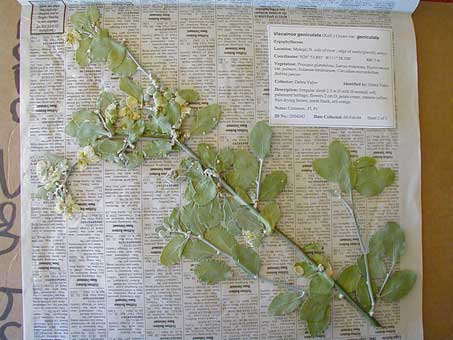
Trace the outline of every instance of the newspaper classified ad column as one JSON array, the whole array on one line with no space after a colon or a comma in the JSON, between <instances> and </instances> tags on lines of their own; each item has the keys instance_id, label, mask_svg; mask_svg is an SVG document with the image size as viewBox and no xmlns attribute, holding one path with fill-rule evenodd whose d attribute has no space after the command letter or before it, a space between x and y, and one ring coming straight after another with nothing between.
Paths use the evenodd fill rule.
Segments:
<instances>
[{"instance_id":1,"label":"newspaper classified ad column","mask_svg":"<svg viewBox=\"0 0 453 340\"><path fill-rule=\"evenodd\" d=\"M180 264L168 267L160 264L160 255L168 240L159 237L156 228L162 226L164 218L171 214L172 209L179 206L181 189L179 184L170 182L165 178L166 174L177 167L179 162L178 153L172 153L166 158L156 158L146 161L141 170L141 180L143 241L144 277L145 311L145 329L147 338L156 339L182 339L183 333L182 287L183 279ZM140 60L144 68L160 78L165 86L176 87L178 78L178 9L176 4L142 4L140 16L141 23L140 46ZM146 85L146 80L143 76L143 84Z\"/></svg>"},{"instance_id":2,"label":"newspaper classified ad column","mask_svg":"<svg viewBox=\"0 0 453 340\"><path fill-rule=\"evenodd\" d=\"M70 337L75 339L80 338L106 337L106 296L105 277L104 242L103 181L98 177L103 171L103 163L96 163L83 170L77 168L70 180L72 191L81 208L81 214L77 215L75 220L68 220L68 248L70 328ZM99 85L101 78L101 68L95 64L82 68L75 62L75 52L71 47L67 47L65 55L65 103L66 107L65 118L65 125L69 122L73 113L82 110L90 110L96 106L96 99L99 93ZM75 139L60 132L65 136L66 144L66 156L74 162L77 157L77 152L80 148ZM71 27L69 17L81 9L67 6L66 29Z\"/></svg>"},{"instance_id":3,"label":"newspaper classified ad column","mask_svg":"<svg viewBox=\"0 0 453 340\"><path fill-rule=\"evenodd\" d=\"M107 299L107 332L109 338L144 338L144 307L142 245L141 192L141 168L125 169L113 163L104 163L104 196L105 228L105 260ZM140 6L128 4L113 4L104 6L104 25L109 28L111 35L119 40L124 40L128 49L137 56L140 28Z\"/></svg>"},{"instance_id":4,"label":"newspaper classified ad column","mask_svg":"<svg viewBox=\"0 0 453 340\"><path fill-rule=\"evenodd\" d=\"M256 110L256 119L269 121L269 53L276 53L268 48L268 38L267 25L272 24L288 24L290 17L288 6L288 1L277 2L267 6L260 6L254 7L254 20L253 24L255 71ZM265 160L264 174L279 170L287 173L288 179L284 192L277 198L282 217L278 226L293 238L297 237L296 210L296 184L294 156L295 156L294 129L289 126L279 127L274 125L273 130L271 157ZM260 333L263 338L275 338L295 339L297 335L297 319L295 314L277 318L270 316L267 310L273 298L280 292L284 290L284 286L260 283ZM295 285L296 281L292 267L295 261L294 251L289 248L284 240L278 237L271 237L267 239L263 248L260 253L263 260L262 274L280 281Z\"/></svg>"},{"instance_id":5,"label":"newspaper classified ad column","mask_svg":"<svg viewBox=\"0 0 453 340\"><path fill-rule=\"evenodd\" d=\"M200 92L200 100L198 104L202 106L218 102L217 91L216 40L216 24L215 19L216 7L210 1L205 4L201 3L197 4L184 5L180 3L178 27L179 57L179 88L193 88ZM207 285L198 281L193 272L195 263L186 260L183 264L183 275L184 339L208 338L213 339L222 339L221 327L222 321L220 297L221 285ZM216 145L217 141L217 132L213 131L205 136L191 138L193 142L201 142Z\"/></svg>"},{"instance_id":6,"label":"newspaper classified ad column","mask_svg":"<svg viewBox=\"0 0 453 340\"><path fill-rule=\"evenodd\" d=\"M22 112L28 124L27 136L22 138L28 140L30 159L26 169L30 169L28 175L34 191L40 185L35 173L37 161L42 159L48 153L54 153L64 157L65 149L65 141L61 131L64 130L65 91L64 70L64 43L61 36L64 25L64 6L35 5L30 20L28 47L28 61L29 75L28 112ZM37 338L67 338L69 334L69 325L68 256L67 252L68 240L67 226L61 215L55 212L53 200L39 200L30 195L29 225L31 236L31 268L33 303L29 308L33 308L33 322L34 328L29 336Z\"/></svg>"},{"instance_id":7,"label":"newspaper classified ad column","mask_svg":"<svg viewBox=\"0 0 453 340\"><path fill-rule=\"evenodd\" d=\"M219 126L219 147L231 146L237 149L249 149L248 140L248 135L256 120L255 89L255 72L253 24L253 7L251 2L237 3L232 3L228 1L217 2L216 11L216 27L217 75L218 101L222 108L223 117ZM241 272L237 272L235 281L229 281L222 285L221 297L222 305L222 335L224 339L244 338L253 339L260 338L259 289L259 282L246 276Z\"/></svg>"}]
</instances>

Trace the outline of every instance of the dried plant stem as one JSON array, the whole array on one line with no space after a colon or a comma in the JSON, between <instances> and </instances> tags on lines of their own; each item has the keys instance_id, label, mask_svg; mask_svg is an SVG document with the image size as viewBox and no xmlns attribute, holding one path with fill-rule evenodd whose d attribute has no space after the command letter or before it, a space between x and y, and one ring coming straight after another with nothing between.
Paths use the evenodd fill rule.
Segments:
<instances>
[{"instance_id":1,"label":"dried plant stem","mask_svg":"<svg viewBox=\"0 0 453 340\"><path fill-rule=\"evenodd\" d=\"M251 273L248 269L241 264L235 261L236 264L245 272L250 276L263 282L271 283L271 284L279 286L283 286L289 289L298 293L302 296L306 294L303 288L298 286L289 284L285 282L272 279L268 277L262 275L258 273L258 274ZM171 234L177 234L182 235L188 239L193 239L201 241L215 251L217 255L221 255L234 261L233 257L227 253L221 250L208 240L201 235L195 235L190 232L176 231L172 231Z\"/></svg>"},{"instance_id":2,"label":"dried plant stem","mask_svg":"<svg viewBox=\"0 0 453 340\"><path fill-rule=\"evenodd\" d=\"M363 237L362 237L360 225L359 225L354 206L353 195L351 190L349 191L350 203L346 201L340 193L340 198L349 212L353 220L355 228L357 233L362 254L363 254L365 268L366 282L369 298L370 296L370 301L371 307L370 305L369 315L373 317L375 310L375 302L374 295L371 283L371 279L368 258L368 250L363 241Z\"/></svg>"},{"instance_id":3,"label":"dried plant stem","mask_svg":"<svg viewBox=\"0 0 453 340\"><path fill-rule=\"evenodd\" d=\"M326 280L330 282L335 289L363 316L375 327L381 327L380 323L371 315L360 306L338 282L327 275L324 270L319 268L318 264L311 259L299 245L290 238L282 231L274 226L273 230L279 235L286 240L291 247L296 250L297 254L312 267L320 273ZM268 228L272 229L269 223L255 208L243 200L227 182L220 177L215 177L215 180L240 204L248 208L249 211ZM194 151L190 147L176 139L176 144L192 158L201 163L200 159Z\"/></svg>"},{"instance_id":4,"label":"dried plant stem","mask_svg":"<svg viewBox=\"0 0 453 340\"><path fill-rule=\"evenodd\" d=\"M263 165L263 159L259 159L259 167L258 176L256 182L256 197L254 203L254 208L257 208L259 200L260 190L262 173Z\"/></svg>"},{"instance_id":5,"label":"dried plant stem","mask_svg":"<svg viewBox=\"0 0 453 340\"><path fill-rule=\"evenodd\" d=\"M240 204L246 207L265 227L265 233L270 234L273 230L287 241L291 247L295 249L299 256L311 266L320 272L323 277L331 283L339 293L375 327L382 327L377 320L373 318L371 309L369 313L362 308L338 283L324 272L324 270L319 270L317 263L312 260L304 251L304 250L279 229L275 227L274 229L270 224L258 211L255 207L249 204L223 179L219 176L213 176L216 181ZM201 163L201 161L197 154L188 146L177 138L173 138L173 141L186 153L192 158ZM137 65L138 69L146 75L150 80L154 80L151 74L144 70L144 69L132 55L128 50L128 54ZM364 253L365 264L367 273L367 284L371 287L369 275L368 264L366 254ZM371 291L372 309L374 313L374 298ZM363 243L358 226L359 237L362 247ZM262 162L260 162L260 175L262 168ZM257 200L259 193L259 188L257 188ZM354 212L353 216L356 223L355 213ZM261 179L258 179L257 184L259 186L258 182Z\"/></svg>"}]
</instances>

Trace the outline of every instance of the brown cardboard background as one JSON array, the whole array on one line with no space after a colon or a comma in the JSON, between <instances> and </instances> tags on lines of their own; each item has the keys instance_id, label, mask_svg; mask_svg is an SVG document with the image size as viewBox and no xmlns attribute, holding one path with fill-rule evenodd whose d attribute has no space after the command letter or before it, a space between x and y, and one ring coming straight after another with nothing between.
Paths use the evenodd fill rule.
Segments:
<instances>
[{"instance_id":1,"label":"brown cardboard background","mask_svg":"<svg viewBox=\"0 0 453 340\"><path fill-rule=\"evenodd\" d=\"M423 282L423 310L425 338L431 340L453 339L453 137L453 4L422 2L413 16L416 32L419 78L419 99L422 152L422 200L424 281Z\"/></svg>"},{"instance_id":2,"label":"brown cardboard background","mask_svg":"<svg viewBox=\"0 0 453 340\"><path fill-rule=\"evenodd\" d=\"M15 78L19 76L18 45L18 26L20 7L16 1L6 0L0 0L0 127L0 263L0 339L22 339L22 309L21 282L20 231L19 162L20 148L18 114L19 109L18 100L19 96ZM4 251L14 245L10 251ZM13 241L17 241L15 247Z\"/></svg>"},{"instance_id":3,"label":"brown cardboard background","mask_svg":"<svg viewBox=\"0 0 453 340\"><path fill-rule=\"evenodd\" d=\"M420 122L422 146L422 198L423 220L423 257L424 261L423 308L425 339L436 340L453 339L453 4L422 2L413 16L416 31L419 77ZM14 194L19 184L19 126L10 108L11 104L18 96L15 81L15 68L18 63L13 54L14 47L18 44L17 29L20 8L16 0L0 0L0 25L1 29L0 50L0 118L0 148L3 152L0 158L4 165L0 169L0 180L4 178L0 192L0 205L7 220L11 220L12 204L16 206L16 214L13 226L8 231L0 217L0 251L9 247L14 237L20 234L20 206L19 197ZM20 243L9 252L0 256L0 340L4 331L7 339L22 339L20 325L22 321L20 288ZM1 315L7 306L12 306L8 315ZM13 300L8 303L8 297L5 293L5 286Z\"/></svg>"}]
</instances>

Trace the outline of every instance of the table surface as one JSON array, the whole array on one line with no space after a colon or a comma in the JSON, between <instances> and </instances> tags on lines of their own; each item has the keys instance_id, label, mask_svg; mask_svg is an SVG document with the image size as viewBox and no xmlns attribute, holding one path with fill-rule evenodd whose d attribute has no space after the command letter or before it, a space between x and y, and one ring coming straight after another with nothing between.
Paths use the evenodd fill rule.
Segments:
<instances>
[{"instance_id":1,"label":"table surface","mask_svg":"<svg viewBox=\"0 0 453 340\"><path fill-rule=\"evenodd\" d=\"M453 4L428 2L422 2L413 15L417 42L422 163L423 259L424 263L423 294L423 311L425 340L452 339L453 330L453 170ZM19 125L15 115L17 105L18 91L16 84L18 61L15 56L17 41L18 21L20 10L16 0L0 0L0 18L3 33L0 42L0 107L4 108L0 113L0 203L10 202L17 208L13 226L9 231L12 235L20 235L20 201L17 189L19 184ZM20 290L20 244L17 244L11 251L0 256L1 286ZM10 304L11 308L6 320L0 320L0 328L11 321L21 323L21 294L16 290L13 295L14 299ZM22 337L20 328L10 327L9 339ZM10 242L15 238L1 238L0 243L2 250L4 242ZM0 300L0 305L4 306L4 301Z\"/></svg>"}]
</instances>

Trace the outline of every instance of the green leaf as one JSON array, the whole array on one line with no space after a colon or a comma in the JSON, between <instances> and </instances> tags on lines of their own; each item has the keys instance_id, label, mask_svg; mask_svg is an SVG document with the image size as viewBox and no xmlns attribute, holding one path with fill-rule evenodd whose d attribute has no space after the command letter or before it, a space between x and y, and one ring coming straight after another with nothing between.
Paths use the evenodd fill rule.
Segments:
<instances>
[{"instance_id":1,"label":"green leaf","mask_svg":"<svg viewBox=\"0 0 453 340\"><path fill-rule=\"evenodd\" d=\"M215 168L216 164L216 159L217 157L215 149L210 145L202 143L200 144L199 144L197 148L198 154L201 160L201 164L206 167L213 168Z\"/></svg>"},{"instance_id":2,"label":"green leaf","mask_svg":"<svg viewBox=\"0 0 453 340\"><path fill-rule=\"evenodd\" d=\"M43 187L38 187L36 191L33 193L33 197L39 199L44 200L48 200L48 194L54 192L56 188L46 189Z\"/></svg>"},{"instance_id":3,"label":"green leaf","mask_svg":"<svg viewBox=\"0 0 453 340\"><path fill-rule=\"evenodd\" d=\"M180 171L183 175L192 179L194 185L204 177L203 170L200 163L196 161L191 158L186 158L180 161Z\"/></svg>"},{"instance_id":4,"label":"green leaf","mask_svg":"<svg viewBox=\"0 0 453 340\"><path fill-rule=\"evenodd\" d=\"M82 110L74 113L73 113L72 117L72 121L78 125L85 122L89 122L95 124L100 124L100 120L98 115L94 112L90 111Z\"/></svg>"},{"instance_id":5,"label":"green leaf","mask_svg":"<svg viewBox=\"0 0 453 340\"><path fill-rule=\"evenodd\" d=\"M201 241L199 240L188 240L187 244L186 245L182 254L185 257L194 261L199 261L210 257L216 254L215 250L210 247Z\"/></svg>"},{"instance_id":6,"label":"green leaf","mask_svg":"<svg viewBox=\"0 0 453 340\"><path fill-rule=\"evenodd\" d=\"M232 277L232 273L230 269L223 261L215 260L205 260L196 265L194 271L199 280L208 284L213 284L230 279Z\"/></svg>"},{"instance_id":7,"label":"green leaf","mask_svg":"<svg viewBox=\"0 0 453 340\"><path fill-rule=\"evenodd\" d=\"M76 137L80 146L84 146L92 144L99 138L108 135L108 134L102 126L97 125L90 123L83 123L79 126Z\"/></svg>"},{"instance_id":8,"label":"green leaf","mask_svg":"<svg viewBox=\"0 0 453 340\"><path fill-rule=\"evenodd\" d=\"M366 157L361 157L357 159L354 163L356 169L362 169L368 167L374 166L376 164L376 160L375 158L364 156Z\"/></svg>"},{"instance_id":9,"label":"green leaf","mask_svg":"<svg viewBox=\"0 0 453 340\"><path fill-rule=\"evenodd\" d=\"M137 150L136 151L129 153L125 153L123 154L123 158L119 164L126 168L130 170L135 168L143 164L144 160L143 153Z\"/></svg>"},{"instance_id":10,"label":"green leaf","mask_svg":"<svg viewBox=\"0 0 453 340\"><path fill-rule=\"evenodd\" d=\"M321 274L317 274L319 275L314 275L309 284L310 292L310 294L324 295L328 295L331 294L333 287L333 283L324 278Z\"/></svg>"},{"instance_id":11,"label":"green leaf","mask_svg":"<svg viewBox=\"0 0 453 340\"><path fill-rule=\"evenodd\" d=\"M157 132L158 133L166 134L170 135L172 128L172 127L167 116L159 115L161 116L156 117L152 117L153 124L158 127Z\"/></svg>"},{"instance_id":12,"label":"green leaf","mask_svg":"<svg viewBox=\"0 0 453 340\"><path fill-rule=\"evenodd\" d=\"M114 73L120 76L128 77L131 76L136 72L137 68L137 64L128 56L126 56L120 65L110 70Z\"/></svg>"},{"instance_id":13,"label":"green leaf","mask_svg":"<svg viewBox=\"0 0 453 340\"><path fill-rule=\"evenodd\" d=\"M193 201L199 205L203 206L207 204L213 200L216 196L217 192L217 188L215 183L211 177L204 176L194 187L195 193L193 196Z\"/></svg>"},{"instance_id":14,"label":"green leaf","mask_svg":"<svg viewBox=\"0 0 453 340\"><path fill-rule=\"evenodd\" d=\"M72 14L70 18L70 20L75 30L80 31L78 32L83 31L92 32L92 28L91 26L90 19L85 13L77 12L73 14Z\"/></svg>"},{"instance_id":15,"label":"green leaf","mask_svg":"<svg viewBox=\"0 0 453 340\"><path fill-rule=\"evenodd\" d=\"M300 312L300 320L306 320L319 321L324 319L326 311L329 306L330 300L321 301L315 297L310 295L304 302L301 307Z\"/></svg>"},{"instance_id":16,"label":"green leaf","mask_svg":"<svg viewBox=\"0 0 453 340\"><path fill-rule=\"evenodd\" d=\"M219 151L217 155L215 167L219 172L227 170L231 168L232 168L234 161L234 153L233 149L229 148L224 148Z\"/></svg>"},{"instance_id":17,"label":"green leaf","mask_svg":"<svg viewBox=\"0 0 453 340\"><path fill-rule=\"evenodd\" d=\"M103 127L100 120L98 115L94 112L82 110L74 113L71 120L67 125L65 129L66 134L76 138L80 146L84 146L93 144L98 138L109 135L108 133Z\"/></svg>"},{"instance_id":18,"label":"green leaf","mask_svg":"<svg viewBox=\"0 0 453 340\"><path fill-rule=\"evenodd\" d=\"M371 302L366 281L367 280L363 277L362 276L358 282L356 289L356 295L359 302L363 308L367 311L369 311L371 307ZM376 286L375 288L374 282L372 282L372 286L373 294L375 294Z\"/></svg>"},{"instance_id":19,"label":"green leaf","mask_svg":"<svg viewBox=\"0 0 453 340\"><path fill-rule=\"evenodd\" d=\"M85 38L80 41L78 49L76 50L75 57L76 62L80 67L84 67L90 64L90 57L88 53L92 40L91 38Z\"/></svg>"},{"instance_id":20,"label":"green leaf","mask_svg":"<svg viewBox=\"0 0 453 340\"><path fill-rule=\"evenodd\" d=\"M312 337L319 336L321 336L325 330L327 330L330 324L331 306L330 308L330 304L326 309L324 316L321 320L317 321L311 320L307 320L307 324L309 332Z\"/></svg>"},{"instance_id":21,"label":"green leaf","mask_svg":"<svg viewBox=\"0 0 453 340\"><path fill-rule=\"evenodd\" d=\"M404 232L399 225L395 222L388 222L383 229L381 229L374 233L370 240L370 253L375 254L380 257L386 256L395 264L401 256L405 254L406 248L405 237Z\"/></svg>"},{"instance_id":22,"label":"green leaf","mask_svg":"<svg viewBox=\"0 0 453 340\"><path fill-rule=\"evenodd\" d=\"M258 163L256 159L251 153L246 150L236 150L235 152L234 171L227 174L227 179L230 185L232 185L235 189L240 188L246 191L255 183L258 176L258 171L259 167Z\"/></svg>"},{"instance_id":23,"label":"green leaf","mask_svg":"<svg viewBox=\"0 0 453 340\"><path fill-rule=\"evenodd\" d=\"M111 92L103 91L98 96L96 104L98 109L102 112L104 112L109 105L116 102L117 101L115 95Z\"/></svg>"},{"instance_id":24,"label":"green leaf","mask_svg":"<svg viewBox=\"0 0 453 340\"><path fill-rule=\"evenodd\" d=\"M181 89L176 92L176 96L178 96L184 99L186 102L191 103L198 101L199 97L199 96L198 92L192 89Z\"/></svg>"},{"instance_id":25,"label":"green leaf","mask_svg":"<svg viewBox=\"0 0 453 340\"><path fill-rule=\"evenodd\" d=\"M95 62L102 61L106 61L107 58L111 48L111 39L108 37L98 34L92 40L89 48L90 52L90 56L91 60ZM108 30L105 30L107 33L108 34Z\"/></svg>"},{"instance_id":26,"label":"green leaf","mask_svg":"<svg viewBox=\"0 0 453 340\"><path fill-rule=\"evenodd\" d=\"M161 254L160 259L161 264L169 266L178 263L180 260L186 244L188 239L182 235L175 235L164 248Z\"/></svg>"},{"instance_id":27,"label":"green leaf","mask_svg":"<svg viewBox=\"0 0 453 340\"><path fill-rule=\"evenodd\" d=\"M231 198L231 202L230 199L226 197L225 196L222 205L223 215L224 221L224 225L228 232L236 236L241 234L241 228L237 221L236 216L235 218L234 212L238 207L238 206L237 202L232 199Z\"/></svg>"},{"instance_id":28,"label":"green leaf","mask_svg":"<svg viewBox=\"0 0 453 340\"><path fill-rule=\"evenodd\" d=\"M144 134L145 128L145 124L143 119L140 119L140 120L128 122L128 125L125 132L127 133L127 137L130 143L134 143Z\"/></svg>"},{"instance_id":29,"label":"green leaf","mask_svg":"<svg viewBox=\"0 0 453 340\"><path fill-rule=\"evenodd\" d=\"M149 158L166 157L172 150L172 146L170 142L165 140L155 140L153 141L147 142L143 142L142 150L147 158Z\"/></svg>"},{"instance_id":30,"label":"green leaf","mask_svg":"<svg viewBox=\"0 0 453 340\"><path fill-rule=\"evenodd\" d=\"M318 159L313 161L313 169L319 176L329 181L336 182L338 183L342 191L349 192L356 182L356 172L355 167L351 164L349 152L345 145L338 141L333 141L329 147L329 154L327 158Z\"/></svg>"},{"instance_id":31,"label":"green leaf","mask_svg":"<svg viewBox=\"0 0 453 340\"><path fill-rule=\"evenodd\" d=\"M154 102L157 107L165 108L167 106L168 102L168 101L164 95L159 91L155 91L153 95Z\"/></svg>"},{"instance_id":32,"label":"green leaf","mask_svg":"<svg viewBox=\"0 0 453 340\"><path fill-rule=\"evenodd\" d=\"M100 13L97 7L93 5L87 7L86 12L85 11L86 16L89 20L89 22L93 25L95 25L98 21L100 17Z\"/></svg>"},{"instance_id":33,"label":"green leaf","mask_svg":"<svg viewBox=\"0 0 453 340\"><path fill-rule=\"evenodd\" d=\"M413 272L409 270L404 270L395 272L391 275L384 288L380 296L386 301L393 302L397 301L407 295L415 284L417 275Z\"/></svg>"},{"instance_id":34,"label":"green leaf","mask_svg":"<svg viewBox=\"0 0 453 340\"><path fill-rule=\"evenodd\" d=\"M256 123L252 130L250 134L249 141L253 154L260 160L262 160L269 155L271 147L272 135L272 128L268 125L266 121L261 121Z\"/></svg>"},{"instance_id":35,"label":"green leaf","mask_svg":"<svg viewBox=\"0 0 453 340\"><path fill-rule=\"evenodd\" d=\"M272 202L267 203L263 209L261 213L261 214L270 224L273 229L276 226L280 219L281 218L281 214L280 209L278 205L275 201L270 201Z\"/></svg>"},{"instance_id":36,"label":"green leaf","mask_svg":"<svg viewBox=\"0 0 453 340\"><path fill-rule=\"evenodd\" d=\"M123 145L123 141L119 140L102 139L95 142L94 149L96 154L100 156L103 159L113 161L115 157L117 157L119 151L122 149Z\"/></svg>"},{"instance_id":37,"label":"green leaf","mask_svg":"<svg viewBox=\"0 0 453 340\"><path fill-rule=\"evenodd\" d=\"M242 245L238 244L232 248L232 255L236 263L244 270L251 275L256 276L259 272L261 264L260 263L260 259L257 253L252 249Z\"/></svg>"},{"instance_id":38,"label":"green leaf","mask_svg":"<svg viewBox=\"0 0 453 340\"><path fill-rule=\"evenodd\" d=\"M233 252L233 248L235 248L238 244L235 238L227 231L221 226L219 226L208 229L205 235L205 239L212 243L215 246L223 252L231 256Z\"/></svg>"},{"instance_id":39,"label":"green leaf","mask_svg":"<svg viewBox=\"0 0 453 340\"><path fill-rule=\"evenodd\" d=\"M288 314L294 312L300 306L302 302L302 298L300 294L294 292L286 291L288 292L283 292L277 295L272 301L268 308L268 313L274 316L278 316Z\"/></svg>"},{"instance_id":40,"label":"green leaf","mask_svg":"<svg viewBox=\"0 0 453 340\"><path fill-rule=\"evenodd\" d=\"M170 100L168 104L166 105L165 110L165 114L168 118L169 123L173 126L177 127L178 129L181 125L183 121L180 121L181 113L181 109L180 105L173 100Z\"/></svg>"},{"instance_id":41,"label":"green leaf","mask_svg":"<svg viewBox=\"0 0 453 340\"><path fill-rule=\"evenodd\" d=\"M393 170L389 168L382 168L378 170L375 166L369 166L371 167L366 167L358 171L357 176L357 180L355 188L358 192L367 197L370 197L378 195L383 192L385 188L393 183L395 179L395 174Z\"/></svg>"},{"instance_id":42,"label":"green leaf","mask_svg":"<svg viewBox=\"0 0 453 340\"><path fill-rule=\"evenodd\" d=\"M178 208L173 208L171 214L168 216L164 218L163 222L164 226L168 229L179 229L180 221L179 211Z\"/></svg>"},{"instance_id":43,"label":"green leaf","mask_svg":"<svg viewBox=\"0 0 453 340\"><path fill-rule=\"evenodd\" d=\"M242 199L246 204L251 205L253 202L248 193L243 189L239 187L238 187L234 189L237 191L236 192Z\"/></svg>"},{"instance_id":44,"label":"green leaf","mask_svg":"<svg viewBox=\"0 0 453 340\"><path fill-rule=\"evenodd\" d=\"M217 124L220 118L221 111L220 110L220 106L216 104L211 104L200 109L196 114L194 123L191 130L191 134L194 135L205 134L211 131Z\"/></svg>"},{"instance_id":45,"label":"green leaf","mask_svg":"<svg viewBox=\"0 0 453 340\"><path fill-rule=\"evenodd\" d=\"M274 171L270 174L266 175L261 185L260 194L260 201L268 201L276 199L278 195L282 192L287 182L287 175L282 171Z\"/></svg>"},{"instance_id":46,"label":"green leaf","mask_svg":"<svg viewBox=\"0 0 453 340\"><path fill-rule=\"evenodd\" d=\"M218 226L221 223L223 215L220 202L218 198L215 198L205 206L201 206L197 205L196 207L199 220L200 224L201 224L207 228L210 228Z\"/></svg>"},{"instance_id":47,"label":"green leaf","mask_svg":"<svg viewBox=\"0 0 453 340\"><path fill-rule=\"evenodd\" d=\"M379 278L383 278L386 274L387 270L384 261L380 258L379 257L372 254L368 254L368 263L371 277L374 279ZM358 258L357 262L358 268L361 273L365 276L366 275L365 270L364 256L362 255Z\"/></svg>"},{"instance_id":48,"label":"green leaf","mask_svg":"<svg viewBox=\"0 0 453 340\"><path fill-rule=\"evenodd\" d=\"M107 57L107 65L110 70L113 70L121 65L124 60L126 56L126 48L121 44L117 42L112 40L110 44L111 48Z\"/></svg>"},{"instance_id":49,"label":"green leaf","mask_svg":"<svg viewBox=\"0 0 453 340\"><path fill-rule=\"evenodd\" d=\"M361 275L357 265L353 265L346 267L341 273L337 281L344 289L346 292L351 293L356 289L358 282L360 279Z\"/></svg>"},{"instance_id":50,"label":"green leaf","mask_svg":"<svg viewBox=\"0 0 453 340\"><path fill-rule=\"evenodd\" d=\"M187 202L192 202L193 200L193 195L195 194L195 190L191 179L189 178L187 182L187 183L184 194L184 200L189 201Z\"/></svg>"},{"instance_id":51,"label":"green leaf","mask_svg":"<svg viewBox=\"0 0 453 340\"><path fill-rule=\"evenodd\" d=\"M143 88L137 83L133 80L128 77L122 77L120 80L119 84L119 88L124 92L135 98L140 104L143 100Z\"/></svg>"},{"instance_id":52,"label":"green leaf","mask_svg":"<svg viewBox=\"0 0 453 340\"><path fill-rule=\"evenodd\" d=\"M244 206L240 207L238 207L234 212L234 216L236 219L237 223L240 227L241 229L250 231L261 230L263 229L263 225L259 219L247 208Z\"/></svg>"},{"instance_id":53,"label":"green leaf","mask_svg":"<svg viewBox=\"0 0 453 340\"><path fill-rule=\"evenodd\" d=\"M205 227L201 224L199 219L197 210L193 203L190 203L190 204L183 206L180 211L180 219L181 223L185 226L187 230L189 230L196 235L203 235L205 231Z\"/></svg>"}]
</instances>

